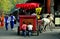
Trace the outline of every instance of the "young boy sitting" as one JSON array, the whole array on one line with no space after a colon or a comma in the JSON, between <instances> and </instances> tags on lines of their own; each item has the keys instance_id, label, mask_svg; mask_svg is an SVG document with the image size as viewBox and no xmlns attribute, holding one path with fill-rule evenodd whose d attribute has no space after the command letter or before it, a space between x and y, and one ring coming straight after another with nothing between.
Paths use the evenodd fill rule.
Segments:
<instances>
[{"instance_id":1,"label":"young boy sitting","mask_svg":"<svg viewBox=\"0 0 60 39\"><path fill-rule=\"evenodd\" d=\"M33 35L32 34L32 32L33 28L32 30L33 26L30 22L27 27L28 29L29 36Z\"/></svg>"}]
</instances>

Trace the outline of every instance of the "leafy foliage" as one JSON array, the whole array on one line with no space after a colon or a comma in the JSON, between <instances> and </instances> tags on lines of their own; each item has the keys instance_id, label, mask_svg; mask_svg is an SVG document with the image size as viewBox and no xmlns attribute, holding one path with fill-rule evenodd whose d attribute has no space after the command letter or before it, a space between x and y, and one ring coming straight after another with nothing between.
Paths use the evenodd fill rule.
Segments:
<instances>
[{"instance_id":1,"label":"leafy foliage","mask_svg":"<svg viewBox=\"0 0 60 39\"><path fill-rule=\"evenodd\" d=\"M15 5L18 3L24 3L28 0L0 0L0 9L3 9L4 13L4 14L9 13L10 13L13 8L15 8Z\"/></svg>"}]
</instances>

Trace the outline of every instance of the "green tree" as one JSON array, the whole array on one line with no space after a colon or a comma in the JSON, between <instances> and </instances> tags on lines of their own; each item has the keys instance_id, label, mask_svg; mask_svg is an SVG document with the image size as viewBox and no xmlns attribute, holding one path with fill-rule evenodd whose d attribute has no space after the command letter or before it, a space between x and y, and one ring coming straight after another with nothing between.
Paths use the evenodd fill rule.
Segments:
<instances>
[{"instance_id":1,"label":"green tree","mask_svg":"<svg viewBox=\"0 0 60 39\"><path fill-rule=\"evenodd\" d=\"M0 0L0 9L3 9L4 13L5 14L11 11L11 9L12 11L14 7L15 9L15 5L18 3L24 3L28 0Z\"/></svg>"},{"instance_id":2,"label":"green tree","mask_svg":"<svg viewBox=\"0 0 60 39\"><path fill-rule=\"evenodd\" d=\"M11 10L12 7L13 9L13 6L9 0L3 0L2 5L4 12L7 13Z\"/></svg>"}]
</instances>

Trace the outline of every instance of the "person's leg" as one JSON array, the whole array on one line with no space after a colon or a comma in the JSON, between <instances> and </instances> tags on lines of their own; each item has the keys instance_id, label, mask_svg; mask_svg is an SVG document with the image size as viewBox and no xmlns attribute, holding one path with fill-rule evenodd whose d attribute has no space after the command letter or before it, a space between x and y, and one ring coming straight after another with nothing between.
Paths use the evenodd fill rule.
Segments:
<instances>
[{"instance_id":1,"label":"person's leg","mask_svg":"<svg viewBox=\"0 0 60 39\"><path fill-rule=\"evenodd\" d=\"M14 27L14 23L15 22L11 21L11 29L15 28Z\"/></svg>"},{"instance_id":2,"label":"person's leg","mask_svg":"<svg viewBox=\"0 0 60 39\"><path fill-rule=\"evenodd\" d=\"M28 31L28 36L29 34L29 29Z\"/></svg>"},{"instance_id":3,"label":"person's leg","mask_svg":"<svg viewBox=\"0 0 60 39\"><path fill-rule=\"evenodd\" d=\"M10 26L12 30L12 22L10 20Z\"/></svg>"},{"instance_id":4,"label":"person's leg","mask_svg":"<svg viewBox=\"0 0 60 39\"><path fill-rule=\"evenodd\" d=\"M25 36L26 36L26 30L22 30L22 35Z\"/></svg>"},{"instance_id":5,"label":"person's leg","mask_svg":"<svg viewBox=\"0 0 60 39\"><path fill-rule=\"evenodd\" d=\"M22 30L22 36L24 36L24 30Z\"/></svg>"},{"instance_id":6,"label":"person's leg","mask_svg":"<svg viewBox=\"0 0 60 39\"><path fill-rule=\"evenodd\" d=\"M6 30L8 30L8 23L5 23Z\"/></svg>"},{"instance_id":7,"label":"person's leg","mask_svg":"<svg viewBox=\"0 0 60 39\"><path fill-rule=\"evenodd\" d=\"M14 29L14 21L12 21L12 29Z\"/></svg>"},{"instance_id":8,"label":"person's leg","mask_svg":"<svg viewBox=\"0 0 60 39\"><path fill-rule=\"evenodd\" d=\"M31 31L31 36L32 34L32 29Z\"/></svg>"},{"instance_id":9,"label":"person's leg","mask_svg":"<svg viewBox=\"0 0 60 39\"><path fill-rule=\"evenodd\" d=\"M31 30L29 30L29 36L33 35L32 34Z\"/></svg>"},{"instance_id":10,"label":"person's leg","mask_svg":"<svg viewBox=\"0 0 60 39\"><path fill-rule=\"evenodd\" d=\"M26 36L26 30L24 30L24 36Z\"/></svg>"}]
</instances>

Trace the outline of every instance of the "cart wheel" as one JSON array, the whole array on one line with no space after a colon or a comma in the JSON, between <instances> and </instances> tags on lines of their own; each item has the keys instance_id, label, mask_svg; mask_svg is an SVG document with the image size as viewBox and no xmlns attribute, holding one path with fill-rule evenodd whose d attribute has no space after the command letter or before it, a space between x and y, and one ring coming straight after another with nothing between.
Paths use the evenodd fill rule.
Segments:
<instances>
[{"instance_id":1,"label":"cart wheel","mask_svg":"<svg viewBox=\"0 0 60 39\"><path fill-rule=\"evenodd\" d=\"M37 28L37 36L39 36L39 25Z\"/></svg>"},{"instance_id":2,"label":"cart wheel","mask_svg":"<svg viewBox=\"0 0 60 39\"><path fill-rule=\"evenodd\" d=\"M18 27L17 34L20 35L19 25Z\"/></svg>"},{"instance_id":3,"label":"cart wheel","mask_svg":"<svg viewBox=\"0 0 60 39\"><path fill-rule=\"evenodd\" d=\"M43 29L42 29L40 25L39 31L41 34Z\"/></svg>"},{"instance_id":4,"label":"cart wheel","mask_svg":"<svg viewBox=\"0 0 60 39\"><path fill-rule=\"evenodd\" d=\"M39 30L37 30L37 36L39 36Z\"/></svg>"}]
</instances>

